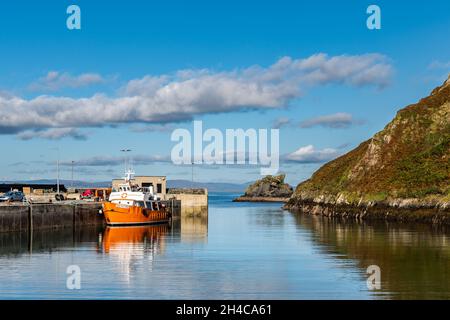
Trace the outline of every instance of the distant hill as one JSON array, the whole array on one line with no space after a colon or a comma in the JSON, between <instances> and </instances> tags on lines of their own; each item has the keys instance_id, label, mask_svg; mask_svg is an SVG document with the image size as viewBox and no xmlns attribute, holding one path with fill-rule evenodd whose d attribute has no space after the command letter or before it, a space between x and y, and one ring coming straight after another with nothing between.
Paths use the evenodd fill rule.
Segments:
<instances>
[{"instance_id":1,"label":"distant hill","mask_svg":"<svg viewBox=\"0 0 450 320\"><path fill-rule=\"evenodd\" d=\"M251 183L237 184L231 183L209 182L194 182L187 180L168 180L167 183L168 188L207 188L209 192L229 192L242 193L247 187ZM88 187L97 188L108 187L112 186L110 181L89 182L76 180L78 181L73 181L74 187L83 188L90 188ZM38 180L31 180L9 181L0 181L0 183L4 183L45 184L56 184L56 179L40 179ZM60 184L61 184L68 188L72 185L72 180L60 180Z\"/></svg>"}]
</instances>

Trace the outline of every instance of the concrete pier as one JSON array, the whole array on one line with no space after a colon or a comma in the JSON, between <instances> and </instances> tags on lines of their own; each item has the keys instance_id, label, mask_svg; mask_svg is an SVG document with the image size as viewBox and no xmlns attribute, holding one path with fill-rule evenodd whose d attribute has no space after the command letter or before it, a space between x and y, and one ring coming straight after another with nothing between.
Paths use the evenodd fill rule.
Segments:
<instances>
[{"instance_id":1,"label":"concrete pier","mask_svg":"<svg viewBox=\"0 0 450 320\"><path fill-rule=\"evenodd\" d=\"M68 202L61 203L29 204L12 204L0 205L0 232L23 231L34 229L54 228L80 226L93 225L104 225L103 215L99 214L101 207L101 203L97 202L86 203Z\"/></svg>"},{"instance_id":2,"label":"concrete pier","mask_svg":"<svg viewBox=\"0 0 450 320\"><path fill-rule=\"evenodd\" d=\"M26 231L36 229L51 229L68 227L104 225L104 216L98 212L102 207L101 202L77 201L61 201L63 202L31 203L0 203L0 232L9 232ZM208 193L206 189L171 189L164 200L174 219L179 219L185 217L201 217L207 221L208 211Z\"/></svg>"},{"instance_id":3,"label":"concrete pier","mask_svg":"<svg viewBox=\"0 0 450 320\"><path fill-rule=\"evenodd\" d=\"M182 188L179 189L171 188L166 195L166 200L167 198L170 203L170 199L174 199L181 205L180 210L180 217L189 216L207 216L208 212L208 193L207 189L200 188L196 189Z\"/></svg>"}]
</instances>

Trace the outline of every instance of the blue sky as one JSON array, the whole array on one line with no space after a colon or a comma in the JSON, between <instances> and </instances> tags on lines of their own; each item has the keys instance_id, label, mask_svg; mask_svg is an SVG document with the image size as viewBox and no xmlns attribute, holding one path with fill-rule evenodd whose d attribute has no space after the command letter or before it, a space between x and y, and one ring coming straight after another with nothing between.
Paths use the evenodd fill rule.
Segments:
<instances>
[{"instance_id":1,"label":"blue sky","mask_svg":"<svg viewBox=\"0 0 450 320\"><path fill-rule=\"evenodd\" d=\"M446 1L411 2L403 1L255 1L129 1L18 1L0 4L0 143L4 146L0 163L0 180L55 178L54 165L58 153L63 164L76 161L75 178L91 181L108 180L123 173L119 149L130 148L135 159L135 169L138 174L166 175L171 179L191 179L191 167L174 165L169 161L154 161L159 157L166 159L175 143L169 139L174 128L192 128L192 120L202 120L204 128L272 128L275 122L284 123L280 130L280 152L284 157L300 149L290 162L282 161L280 171L287 173L287 181L294 184L307 178L326 161L353 148L380 130L394 117L397 110L425 96L450 73L450 3ZM259 167L195 166L194 173L196 181L246 182L260 178ZM381 7L382 30L368 30L366 9L371 3ZM81 7L81 30L68 30L66 9L71 3ZM286 65L279 81L264 80L280 61ZM311 73L299 72L296 66L310 63L312 58L319 60ZM268 90L267 98L251 91L255 83ZM165 99L155 96L156 90L170 90ZM214 97L200 89L208 85L214 86ZM70 179L70 166L63 166L62 177ZM196 97L186 82L193 83L201 92ZM257 75L247 76L257 68ZM121 119L120 108L126 108ZM320 79L314 78L320 70Z\"/></svg>"}]
</instances>

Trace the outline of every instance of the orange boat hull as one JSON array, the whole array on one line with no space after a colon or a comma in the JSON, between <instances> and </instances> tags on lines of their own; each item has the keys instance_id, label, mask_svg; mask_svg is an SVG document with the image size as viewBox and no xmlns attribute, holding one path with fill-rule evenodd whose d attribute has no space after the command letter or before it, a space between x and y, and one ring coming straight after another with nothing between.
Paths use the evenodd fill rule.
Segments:
<instances>
[{"instance_id":1,"label":"orange boat hull","mask_svg":"<svg viewBox=\"0 0 450 320\"><path fill-rule=\"evenodd\" d=\"M122 207L110 202L103 202L103 212L107 225L134 225L149 224L166 223L170 221L170 215L164 210L153 210L141 207L134 206L128 207Z\"/></svg>"}]
</instances>

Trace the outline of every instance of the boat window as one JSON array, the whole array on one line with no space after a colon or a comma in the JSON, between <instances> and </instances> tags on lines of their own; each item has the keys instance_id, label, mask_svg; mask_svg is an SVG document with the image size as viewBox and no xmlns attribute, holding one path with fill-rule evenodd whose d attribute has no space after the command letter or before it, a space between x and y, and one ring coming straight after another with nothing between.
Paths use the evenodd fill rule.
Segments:
<instances>
[{"instance_id":1,"label":"boat window","mask_svg":"<svg viewBox=\"0 0 450 320\"><path fill-rule=\"evenodd\" d=\"M135 205L139 207L145 207L145 205L143 201L135 201Z\"/></svg>"},{"instance_id":2,"label":"boat window","mask_svg":"<svg viewBox=\"0 0 450 320\"><path fill-rule=\"evenodd\" d=\"M129 186L123 185L121 186L119 186L119 191L122 192L130 191L131 190Z\"/></svg>"},{"instance_id":3,"label":"boat window","mask_svg":"<svg viewBox=\"0 0 450 320\"><path fill-rule=\"evenodd\" d=\"M152 210L157 210L157 204L155 202L151 201L152 202L147 202L147 208L151 209Z\"/></svg>"}]
</instances>

